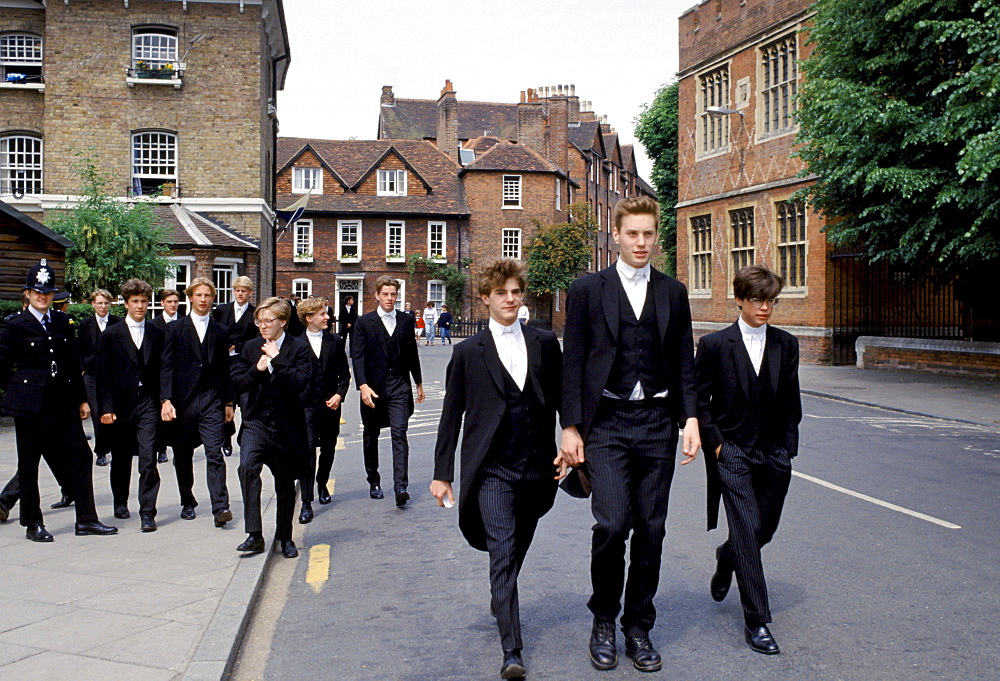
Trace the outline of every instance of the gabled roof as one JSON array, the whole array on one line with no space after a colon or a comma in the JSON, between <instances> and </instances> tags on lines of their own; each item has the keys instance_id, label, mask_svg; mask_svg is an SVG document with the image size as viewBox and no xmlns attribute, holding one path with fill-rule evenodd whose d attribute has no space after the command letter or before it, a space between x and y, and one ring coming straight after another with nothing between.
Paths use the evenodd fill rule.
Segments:
<instances>
[{"instance_id":1,"label":"gabled roof","mask_svg":"<svg viewBox=\"0 0 1000 681\"><path fill-rule=\"evenodd\" d=\"M495 171L529 173L552 173L568 180L567 174L529 147L523 145L501 142L491 147L488 151L478 156L476 160L459 171L459 175L477 171ZM575 182L571 181L574 186L580 186Z\"/></svg>"},{"instance_id":2,"label":"gabled roof","mask_svg":"<svg viewBox=\"0 0 1000 681\"><path fill-rule=\"evenodd\" d=\"M295 163L295 161L308 151L312 153L320 162L322 167L328 171L345 190L350 187L334 168L329 165L324 159L311 145L308 140L304 140L302 146L295 152L282 164L279 159L279 166L276 174L279 175ZM281 151L279 142L279 157ZM285 138L289 140L295 138Z\"/></svg>"},{"instance_id":3,"label":"gabled roof","mask_svg":"<svg viewBox=\"0 0 1000 681\"><path fill-rule=\"evenodd\" d=\"M408 99L395 98L395 106L380 106L378 135L380 139L409 139L413 140L436 139L437 133L438 108L436 100ZM463 101L459 100L457 104L458 136L459 140L468 140L483 136L490 136L508 140L518 139L517 114L517 104Z\"/></svg>"},{"instance_id":4,"label":"gabled roof","mask_svg":"<svg viewBox=\"0 0 1000 681\"><path fill-rule=\"evenodd\" d=\"M602 135L607 160L622 167L619 141L617 133L610 133Z\"/></svg>"},{"instance_id":5,"label":"gabled roof","mask_svg":"<svg viewBox=\"0 0 1000 681\"><path fill-rule=\"evenodd\" d=\"M634 146L630 144L621 145L622 168L631 173L636 174L636 166L634 152Z\"/></svg>"},{"instance_id":6,"label":"gabled roof","mask_svg":"<svg viewBox=\"0 0 1000 681\"><path fill-rule=\"evenodd\" d=\"M343 194L311 194L306 210L307 214L318 212L352 212L392 214L468 215L469 210L462 184L458 177L459 166L432 143L421 140L331 140L279 137L277 149L278 166L285 170L307 145L332 172L342 179L342 184L349 189ZM427 189L427 195L391 196L360 195L352 191L392 152L396 153L406 166ZM283 206L292 195L286 195L278 203Z\"/></svg>"},{"instance_id":7,"label":"gabled roof","mask_svg":"<svg viewBox=\"0 0 1000 681\"><path fill-rule=\"evenodd\" d=\"M45 239L52 241L66 248L72 247L74 242L50 229L32 218L2 201L0 201L0 215L4 216L14 221L35 232Z\"/></svg>"},{"instance_id":8,"label":"gabled roof","mask_svg":"<svg viewBox=\"0 0 1000 681\"><path fill-rule=\"evenodd\" d=\"M181 205L176 203L154 206L153 211L159 221L167 227L166 242L171 245L237 250L260 251L259 242L251 237L241 234L228 226L189 210Z\"/></svg>"},{"instance_id":9,"label":"gabled roof","mask_svg":"<svg viewBox=\"0 0 1000 681\"><path fill-rule=\"evenodd\" d=\"M643 193L648 195L653 198L658 198L656 190L639 175L635 175L635 179L637 188Z\"/></svg>"},{"instance_id":10,"label":"gabled roof","mask_svg":"<svg viewBox=\"0 0 1000 681\"><path fill-rule=\"evenodd\" d=\"M581 121L579 127L575 127L569 128L569 141L583 151L595 150L603 156L603 145L599 134L600 130L600 122L596 121Z\"/></svg>"}]
</instances>

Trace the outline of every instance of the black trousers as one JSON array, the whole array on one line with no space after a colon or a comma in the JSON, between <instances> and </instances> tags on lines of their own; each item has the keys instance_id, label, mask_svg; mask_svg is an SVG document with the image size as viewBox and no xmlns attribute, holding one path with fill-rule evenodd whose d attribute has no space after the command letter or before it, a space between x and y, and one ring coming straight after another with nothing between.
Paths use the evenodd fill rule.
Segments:
<instances>
[{"instance_id":1,"label":"black trousers","mask_svg":"<svg viewBox=\"0 0 1000 681\"><path fill-rule=\"evenodd\" d=\"M26 526L42 522L38 481L38 467L43 457L53 471L62 470L70 496L75 500L76 522L92 522L98 520L94 499L91 451L86 441L77 406L45 407L39 417L15 417L15 432L18 454L18 478L20 489L20 525Z\"/></svg>"},{"instance_id":2,"label":"black trousers","mask_svg":"<svg viewBox=\"0 0 1000 681\"><path fill-rule=\"evenodd\" d=\"M110 432L111 426L100 423L100 416L98 412L96 377L84 373L83 377L87 395L87 399L91 412L91 417L94 433L94 454L99 457L109 455L112 451L113 434Z\"/></svg>"},{"instance_id":3,"label":"black trousers","mask_svg":"<svg viewBox=\"0 0 1000 681\"><path fill-rule=\"evenodd\" d=\"M156 503L160 482L156 459L156 442L160 411L160 400L150 394L139 397L131 415L116 414L117 419L112 426L114 456L110 466L110 481L114 506L127 505L130 494L132 463L134 457L138 459L139 481L139 512L156 516Z\"/></svg>"},{"instance_id":4,"label":"black trousers","mask_svg":"<svg viewBox=\"0 0 1000 681\"><path fill-rule=\"evenodd\" d=\"M551 495L551 481L539 480L523 480L519 474L501 466L488 465L480 476L477 498L485 532L490 565L491 610L495 614L503 650L522 649L522 644L517 579L539 520L535 500Z\"/></svg>"},{"instance_id":5,"label":"black trousers","mask_svg":"<svg viewBox=\"0 0 1000 681\"><path fill-rule=\"evenodd\" d=\"M181 504L194 507L198 505L193 493L194 476L193 467L193 451L200 444L204 445L207 471L207 481L213 514L229 508L229 498L227 485L225 460L221 450L223 445L225 421L225 410L223 401L214 390L196 393L189 402L180 409L174 427L174 463L180 495Z\"/></svg>"},{"instance_id":6,"label":"black trousers","mask_svg":"<svg viewBox=\"0 0 1000 681\"><path fill-rule=\"evenodd\" d=\"M385 400L385 406L380 408L387 408L392 447L394 492L408 487L408 442L407 438L408 420L414 409L413 395L408 375L388 377L386 388L380 394L378 401ZM363 419L363 451L367 480L370 485L380 485L378 439L381 428L377 423L377 414ZM361 410L376 411L362 405Z\"/></svg>"},{"instance_id":7,"label":"black trousers","mask_svg":"<svg viewBox=\"0 0 1000 681\"><path fill-rule=\"evenodd\" d=\"M603 399L599 407L585 445L588 472L592 485L592 511L596 521L593 527L591 574L593 590L588 606L596 619L613 622L622 609L621 598L624 587L624 611L621 618L621 627L626 636L647 635L655 623L655 608L652 602L657 591L670 487L674 470L677 431L666 406L659 406L659 400L637 402ZM625 545L631 531L631 542L627 584L625 578Z\"/></svg>"},{"instance_id":8,"label":"black trousers","mask_svg":"<svg viewBox=\"0 0 1000 681\"><path fill-rule=\"evenodd\" d=\"M300 478L300 495L303 502L312 502L315 498L316 484L324 486L328 483L334 460L337 442L340 432L341 408L333 410L323 405L312 405L307 411L307 425L309 448L304 470ZM319 447L318 470L316 451Z\"/></svg>"},{"instance_id":9,"label":"black trousers","mask_svg":"<svg viewBox=\"0 0 1000 681\"><path fill-rule=\"evenodd\" d=\"M243 423L240 438L240 462L238 470L244 505L244 519L245 531L249 534L262 534L263 530L261 510L262 470L265 465L269 467L274 478L277 501L275 532L274 538L279 541L291 539L295 500L295 479L302 464L303 452L295 452L282 435L279 426L268 421L250 420Z\"/></svg>"},{"instance_id":10,"label":"black trousers","mask_svg":"<svg viewBox=\"0 0 1000 681\"><path fill-rule=\"evenodd\" d=\"M718 467L730 536L722 546L721 558L734 566L746 623L753 628L771 622L771 616L761 557L761 548L771 540L778 526L783 505L791 480L791 466L789 454L781 448L763 450L755 448L748 452L733 444L724 442L718 458Z\"/></svg>"},{"instance_id":11,"label":"black trousers","mask_svg":"<svg viewBox=\"0 0 1000 681\"><path fill-rule=\"evenodd\" d=\"M20 483L18 474L16 472L0 492L0 502L10 510L16 505L20 497ZM62 464L58 461L48 461L49 466L52 473L60 487L61 495L72 499L66 473L61 465L52 466L55 464Z\"/></svg>"}]
</instances>

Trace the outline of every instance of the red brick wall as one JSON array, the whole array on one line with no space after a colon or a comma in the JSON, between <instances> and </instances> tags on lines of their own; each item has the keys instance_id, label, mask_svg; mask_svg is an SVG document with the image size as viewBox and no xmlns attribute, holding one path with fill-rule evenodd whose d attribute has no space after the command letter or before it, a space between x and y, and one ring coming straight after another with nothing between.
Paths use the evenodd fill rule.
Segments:
<instances>
[{"instance_id":1,"label":"red brick wall","mask_svg":"<svg viewBox=\"0 0 1000 681\"><path fill-rule=\"evenodd\" d=\"M870 369L885 368L918 370L927 372L995 378L1000 378L1000 355L987 355L975 353L949 352L897 348L869 347L864 352L863 368Z\"/></svg>"}]
</instances>

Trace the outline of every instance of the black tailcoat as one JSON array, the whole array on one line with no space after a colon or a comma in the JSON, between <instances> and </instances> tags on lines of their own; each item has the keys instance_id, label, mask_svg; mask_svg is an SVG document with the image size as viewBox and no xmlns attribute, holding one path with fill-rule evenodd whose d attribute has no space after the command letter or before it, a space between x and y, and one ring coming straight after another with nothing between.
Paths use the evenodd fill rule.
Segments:
<instances>
[{"instance_id":1,"label":"black tailcoat","mask_svg":"<svg viewBox=\"0 0 1000 681\"><path fill-rule=\"evenodd\" d=\"M160 363L162 359L165 333L147 321L143 332L142 359L140 363L139 350L135 347L127 322L108 328L99 340L96 364L99 415L114 413L120 418L127 418L133 411L139 396L139 382L143 383L143 391L159 399ZM140 375L141 367L146 367L145 377Z\"/></svg>"},{"instance_id":2,"label":"black tailcoat","mask_svg":"<svg viewBox=\"0 0 1000 681\"><path fill-rule=\"evenodd\" d=\"M377 310L358 316L351 345L351 350L354 378L357 387L366 384L379 395L383 396L390 370L389 361L389 343L395 343L398 351L395 371L404 376L410 374L417 385L423 383L415 333L415 321L412 315L397 311L395 328L391 338L387 333ZM362 421L383 427L388 425L388 415L385 407L387 400L376 400L374 409L361 405Z\"/></svg>"},{"instance_id":3,"label":"black tailcoat","mask_svg":"<svg viewBox=\"0 0 1000 681\"><path fill-rule=\"evenodd\" d=\"M495 437L506 437L496 431L506 407L504 381L505 370L501 362L490 329L484 330L456 345L446 374L446 391L435 451L434 479L448 481L454 480L454 460L460 431L462 435L459 507L459 523L465 538L475 549L487 550L479 504L475 498L476 480ZM558 339L550 332L522 325L528 360L527 382L531 384L542 411L538 419L539 429L550 435L538 445L538 455L550 462L554 460L557 452L555 437L556 414L560 408L562 358ZM552 506L556 492L555 467L549 492L533 500L538 518L544 515Z\"/></svg>"},{"instance_id":4,"label":"black tailcoat","mask_svg":"<svg viewBox=\"0 0 1000 681\"><path fill-rule=\"evenodd\" d=\"M238 355L242 352L243 344L259 336L254 320L255 305L249 303L246 310L237 323L235 316L235 302L230 302L216 307L211 314L213 319L229 329L229 344L235 346L234 352Z\"/></svg>"},{"instance_id":5,"label":"black tailcoat","mask_svg":"<svg viewBox=\"0 0 1000 681\"><path fill-rule=\"evenodd\" d=\"M726 441L732 441L736 433L742 432L748 409L750 392L747 377L753 369L738 323L699 339L696 363L696 374L698 390L698 415L708 479L708 529L716 528L721 492L721 487L715 450ZM763 435L770 444L784 448L792 458L798 451L798 426L802 416L798 374L799 352L797 337L768 324L766 331L765 348L768 372L763 378L769 382L771 405L762 422Z\"/></svg>"},{"instance_id":6,"label":"black tailcoat","mask_svg":"<svg viewBox=\"0 0 1000 681\"><path fill-rule=\"evenodd\" d=\"M203 356L201 343L190 315L168 325L165 339L160 383L161 399L170 400L179 413L192 397L200 379L205 378L203 385L215 386L224 404L232 401L232 395L228 349L229 345L228 329L213 319L209 320L206 336L206 352Z\"/></svg>"},{"instance_id":7,"label":"black tailcoat","mask_svg":"<svg viewBox=\"0 0 1000 681\"><path fill-rule=\"evenodd\" d=\"M98 341L101 332L95 315L90 315L79 324L77 335L77 344L81 367L84 373L94 375L96 368L96 357ZM109 313L105 331L113 325L119 323L121 318Z\"/></svg>"}]
</instances>

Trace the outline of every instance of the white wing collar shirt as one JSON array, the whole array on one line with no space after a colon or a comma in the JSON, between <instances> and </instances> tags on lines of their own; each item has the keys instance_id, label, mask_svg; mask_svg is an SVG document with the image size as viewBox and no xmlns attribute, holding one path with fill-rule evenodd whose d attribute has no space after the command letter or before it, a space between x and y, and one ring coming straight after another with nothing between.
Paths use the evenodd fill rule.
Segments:
<instances>
[{"instance_id":1,"label":"white wing collar shirt","mask_svg":"<svg viewBox=\"0 0 1000 681\"><path fill-rule=\"evenodd\" d=\"M106 328L109 316L108 314L103 317L95 314L99 328L100 332L103 332Z\"/></svg>"},{"instance_id":2,"label":"white wing collar shirt","mask_svg":"<svg viewBox=\"0 0 1000 681\"><path fill-rule=\"evenodd\" d=\"M204 342L209 320L209 315L201 316L193 312L190 315L191 318L199 338L199 342Z\"/></svg>"},{"instance_id":3,"label":"white wing collar shirt","mask_svg":"<svg viewBox=\"0 0 1000 681\"><path fill-rule=\"evenodd\" d=\"M396 323L396 310L394 309L386 313L381 306L377 308L379 316L389 335L392 335L394 331Z\"/></svg>"},{"instance_id":4,"label":"white wing collar shirt","mask_svg":"<svg viewBox=\"0 0 1000 681\"><path fill-rule=\"evenodd\" d=\"M527 372L527 353L526 346L520 323L515 323L509 326L504 326L491 318L489 322L489 328L493 336L500 360L520 390L524 390Z\"/></svg>"},{"instance_id":5,"label":"white wing collar shirt","mask_svg":"<svg viewBox=\"0 0 1000 681\"><path fill-rule=\"evenodd\" d=\"M234 302L234 317L236 322L239 322L241 318L246 311L249 305L249 301L241 306Z\"/></svg>"},{"instance_id":6,"label":"white wing collar shirt","mask_svg":"<svg viewBox=\"0 0 1000 681\"><path fill-rule=\"evenodd\" d=\"M741 315L738 321L742 339L751 360L755 373L759 375L765 348L767 323L755 328L746 323Z\"/></svg>"},{"instance_id":7,"label":"white wing collar shirt","mask_svg":"<svg viewBox=\"0 0 1000 681\"><path fill-rule=\"evenodd\" d=\"M322 335L322 330L315 333L307 330L306 333L308 341L312 348L314 354L318 359L321 353Z\"/></svg>"},{"instance_id":8,"label":"white wing collar shirt","mask_svg":"<svg viewBox=\"0 0 1000 681\"><path fill-rule=\"evenodd\" d=\"M141 346L143 340L145 320L136 323L131 317L126 316L126 321L132 340L138 350Z\"/></svg>"}]
</instances>

